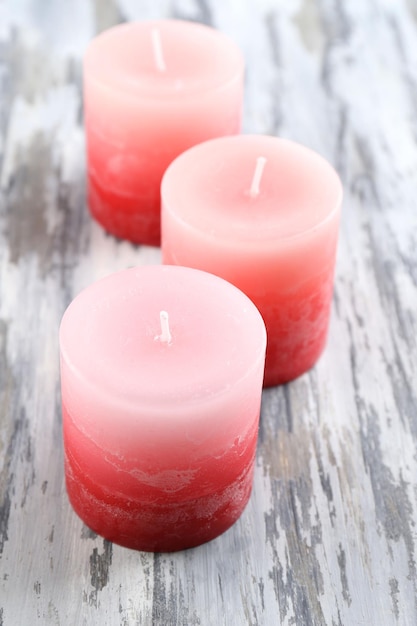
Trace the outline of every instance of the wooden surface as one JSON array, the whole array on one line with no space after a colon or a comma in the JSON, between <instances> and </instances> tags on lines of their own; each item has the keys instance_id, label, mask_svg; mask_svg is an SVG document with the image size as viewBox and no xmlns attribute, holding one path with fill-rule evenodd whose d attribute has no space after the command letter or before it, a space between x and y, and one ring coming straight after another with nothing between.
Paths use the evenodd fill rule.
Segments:
<instances>
[{"instance_id":1,"label":"wooden surface","mask_svg":"<svg viewBox=\"0 0 417 626\"><path fill-rule=\"evenodd\" d=\"M417 409L417 3L411 0L10 0L0 6L0 625L23 626L35 623L69 625L303 625L416 625ZM336 166L346 187L332 319L327 350L314 370L291 384L264 392L254 492L244 515L229 532L209 544L182 553L161 555L135 552L111 545L85 528L69 506L64 489L57 332L63 310L83 286L111 272L132 265L160 262L160 250L117 242L89 219L85 204L85 173L81 86L81 58L87 42L97 32L119 21L168 16L208 22L232 36L243 49L247 64L244 128L246 132L276 134L297 140L320 152Z\"/></svg>"}]
</instances>

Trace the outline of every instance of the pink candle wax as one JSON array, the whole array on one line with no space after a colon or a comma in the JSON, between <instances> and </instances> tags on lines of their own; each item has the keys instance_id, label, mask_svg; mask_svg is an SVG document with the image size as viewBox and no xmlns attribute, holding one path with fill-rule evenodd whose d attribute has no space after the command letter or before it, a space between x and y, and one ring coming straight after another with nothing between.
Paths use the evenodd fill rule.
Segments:
<instances>
[{"instance_id":1,"label":"pink candle wax","mask_svg":"<svg viewBox=\"0 0 417 626\"><path fill-rule=\"evenodd\" d=\"M218 136L233 134L240 132L244 66L242 54L236 45L222 33L200 24L175 20L164 20L123 24L106 31L92 41L86 53L84 65L84 103L88 172L88 201L91 213L109 232L134 242L156 245L160 243L160 184L163 173L170 162L184 150L200 142Z\"/></svg>"},{"instance_id":2,"label":"pink candle wax","mask_svg":"<svg viewBox=\"0 0 417 626\"><path fill-rule=\"evenodd\" d=\"M162 183L162 242L163 262L199 268L221 276L236 285L250 297L259 309L266 323L268 338L265 377L265 386L283 383L298 376L312 367L325 346L332 294L334 269L342 191L340 180L331 166L319 155L293 142L268 136L241 136L211 140L191 149L177 158L167 170Z\"/></svg>"},{"instance_id":3,"label":"pink candle wax","mask_svg":"<svg viewBox=\"0 0 417 626\"><path fill-rule=\"evenodd\" d=\"M60 332L62 397L67 492L74 509L88 526L107 539L131 548L152 551L172 551L194 546L212 539L230 527L242 513L251 491L264 367L266 340L265 325L256 307L240 290L216 276L190 268L152 266L130 269L110 276L92 285L75 298L63 316Z\"/></svg>"}]
</instances>

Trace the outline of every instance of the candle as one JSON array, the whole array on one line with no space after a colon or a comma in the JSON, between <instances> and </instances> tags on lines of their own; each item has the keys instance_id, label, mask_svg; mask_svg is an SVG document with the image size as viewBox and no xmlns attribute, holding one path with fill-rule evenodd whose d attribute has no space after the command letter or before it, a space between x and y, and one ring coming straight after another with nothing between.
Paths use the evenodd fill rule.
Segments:
<instances>
[{"instance_id":1,"label":"candle","mask_svg":"<svg viewBox=\"0 0 417 626\"><path fill-rule=\"evenodd\" d=\"M226 35L204 25L176 20L163 20L123 24L105 31L90 43L84 60L84 108L87 149L88 202L91 213L110 233L137 243L157 245L160 241L160 184L163 173L170 162L185 149L212 137L234 134L240 132L244 67L242 53Z\"/></svg>"},{"instance_id":2,"label":"candle","mask_svg":"<svg viewBox=\"0 0 417 626\"><path fill-rule=\"evenodd\" d=\"M340 180L331 166L319 155L296 143L268 136L240 136L212 140L190 149L175 160L165 173L162 184L162 254L164 263L184 265L212 272L235 284L251 298L260 311L266 324L268 337L265 377L265 386L288 382L311 368L324 348L329 320L342 191Z\"/></svg>"},{"instance_id":3,"label":"candle","mask_svg":"<svg viewBox=\"0 0 417 626\"><path fill-rule=\"evenodd\" d=\"M171 551L194 546L212 539L232 525L243 511L251 492L265 357L266 333L262 318L253 303L239 290L222 279L198 270L179 267L147 266L116 273L90 286L74 299L64 315L60 331L63 424L67 491L74 510L91 529L110 540L127 547L151 551Z\"/></svg>"}]
</instances>

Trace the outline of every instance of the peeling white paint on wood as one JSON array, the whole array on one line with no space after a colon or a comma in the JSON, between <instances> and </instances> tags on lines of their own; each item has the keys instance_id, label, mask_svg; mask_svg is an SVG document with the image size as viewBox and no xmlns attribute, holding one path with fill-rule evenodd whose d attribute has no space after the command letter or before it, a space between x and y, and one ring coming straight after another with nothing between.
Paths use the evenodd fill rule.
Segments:
<instances>
[{"instance_id":1,"label":"peeling white paint on wood","mask_svg":"<svg viewBox=\"0 0 417 626\"><path fill-rule=\"evenodd\" d=\"M17 0L0 6L0 625L33 624L255 625L416 624L417 406L417 8L413 0L223 0L73 0ZM302 142L332 160L344 180L345 196L332 321L327 350L315 369L287 386L264 390L254 492L242 519L222 537L199 548L171 555L137 553L109 544L86 529L70 508L64 489L60 415L57 331L64 308L81 288L106 274L136 264L160 263L160 250L115 241L90 220L85 205L81 83L81 61L84 48L94 33L122 20L157 18L167 16L204 21L231 35L241 47L247 60L244 131L275 134Z\"/></svg>"}]
</instances>

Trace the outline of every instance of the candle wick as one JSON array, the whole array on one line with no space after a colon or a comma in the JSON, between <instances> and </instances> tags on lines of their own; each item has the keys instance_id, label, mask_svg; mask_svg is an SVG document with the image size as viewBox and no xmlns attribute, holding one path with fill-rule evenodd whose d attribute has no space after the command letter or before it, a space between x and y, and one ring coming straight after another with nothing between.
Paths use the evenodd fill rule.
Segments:
<instances>
[{"instance_id":1,"label":"candle wick","mask_svg":"<svg viewBox=\"0 0 417 626\"><path fill-rule=\"evenodd\" d=\"M261 156L257 158L256 163L254 174L252 179L252 183L250 188L249 195L253 198L257 197L260 192L260 185L263 173L267 160L265 157Z\"/></svg>"},{"instance_id":2,"label":"candle wick","mask_svg":"<svg viewBox=\"0 0 417 626\"><path fill-rule=\"evenodd\" d=\"M166 65L164 57L159 29L153 28L151 31L152 44L155 62L158 71L162 72L166 72Z\"/></svg>"},{"instance_id":3,"label":"candle wick","mask_svg":"<svg viewBox=\"0 0 417 626\"><path fill-rule=\"evenodd\" d=\"M159 339L162 342L167 344L171 343L172 338L169 325L169 317L167 311L161 311L160 314L161 334L155 338Z\"/></svg>"}]
</instances>

